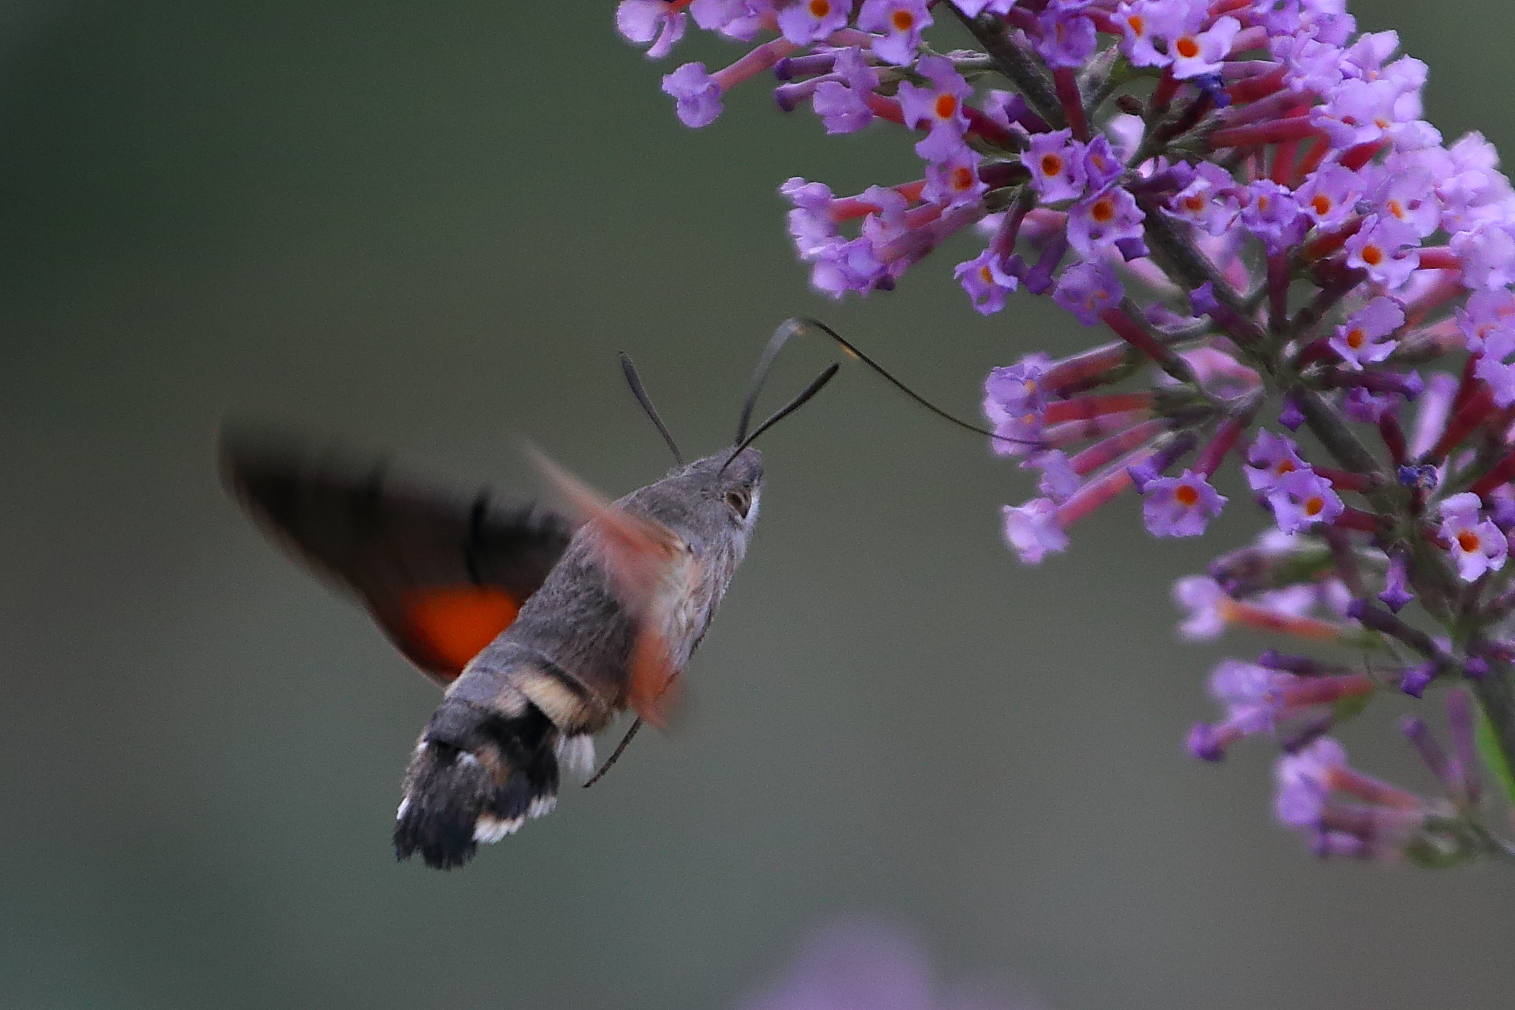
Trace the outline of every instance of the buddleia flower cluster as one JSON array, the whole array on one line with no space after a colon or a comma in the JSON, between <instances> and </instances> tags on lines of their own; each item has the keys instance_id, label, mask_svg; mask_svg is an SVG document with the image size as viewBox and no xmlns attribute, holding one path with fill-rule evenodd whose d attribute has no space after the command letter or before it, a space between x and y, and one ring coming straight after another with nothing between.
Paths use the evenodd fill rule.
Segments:
<instances>
[{"instance_id":1,"label":"buddleia flower cluster","mask_svg":"<svg viewBox=\"0 0 1515 1010\"><path fill-rule=\"evenodd\" d=\"M1154 538L1199 536L1225 508L1250 508L1267 526L1251 545L1219 555L1207 572L1176 584L1186 638L1209 638L1242 624L1286 639L1254 660L1223 662L1210 679L1221 714L1192 732L1190 751L1212 762L1254 737L1279 747L1277 814L1320 854L1445 865L1480 856L1512 858L1508 807L1480 787L1480 763L1511 794L1515 742L1515 591L1508 562L1515 513L1515 196L1490 144L1475 133L1449 143L1421 114L1426 64L1399 54L1395 32L1359 33L1344 0L673 0L622 0L617 17L623 35L664 58L693 25L741 44L745 52L721 70L687 62L662 78L682 122L700 128L720 116L725 91L763 76L781 111L811 110L827 133L893 129L923 162L918 176L839 196L822 182L793 178L780 186L796 251L817 290L837 298L889 290L948 238L962 233L981 252L951 268L975 309L993 317L1014 293L1048 296L1095 333L1090 349L1058 360L1034 350L987 375L984 404L997 454L1027 470L1038 491L1003 513L1006 542L1028 564L1065 550L1081 518L1118 499L1138 503L1142 526ZM1402 729L1432 773L1434 793L1423 797L1351 770L1334 728L1388 696L1431 697L1445 703L1445 736L1414 715Z\"/></svg>"}]
</instances>

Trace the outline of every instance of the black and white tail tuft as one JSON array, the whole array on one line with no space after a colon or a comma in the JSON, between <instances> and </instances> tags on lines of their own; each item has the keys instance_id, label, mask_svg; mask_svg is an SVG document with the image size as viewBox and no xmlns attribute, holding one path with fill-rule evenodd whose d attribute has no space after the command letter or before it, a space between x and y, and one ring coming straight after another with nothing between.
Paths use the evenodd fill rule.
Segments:
<instances>
[{"instance_id":1,"label":"black and white tail tuft","mask_svg":"<svg viewBox=\"0 0 1515 1010\"><path fill-rule=\"evenodd\" d=\"M397 858L404 860L419 852L427 866L443 870L460 866L473 856L479 843L493 843L517 830L528 819L543 816L555 807L559 781L558 754L563 736L541 710L529 704L521 715L511 717L451 698L437 710L417 746L404 779L404 797L398 809L394 836Z\"/></svg>"}]
</instances>

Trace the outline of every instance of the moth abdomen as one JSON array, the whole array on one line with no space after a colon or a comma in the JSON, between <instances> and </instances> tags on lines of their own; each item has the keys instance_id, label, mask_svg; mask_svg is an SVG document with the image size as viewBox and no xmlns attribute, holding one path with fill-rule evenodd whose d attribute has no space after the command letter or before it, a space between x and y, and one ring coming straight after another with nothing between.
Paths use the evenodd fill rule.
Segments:
<instances>
[{"instance_id":1,"label":"moth abdomen","mask_svg":"<svg viewBox=\"0 0 1515 1010\"><path fill-rule=\"evenodd\" d=\"M417 746L405 776L404 797L398 810L394 836L397 858L406 859L418 852L429 867L445 869L463 865L475 852L479 843L493 843L518 829L526 820L548 814L555 806L560 777L560 755L570 766L579 762L587 737L565 737L541 709L524 701L518 715L510 715L451 697L436 711Z\"/></svg>"}]
</instances>

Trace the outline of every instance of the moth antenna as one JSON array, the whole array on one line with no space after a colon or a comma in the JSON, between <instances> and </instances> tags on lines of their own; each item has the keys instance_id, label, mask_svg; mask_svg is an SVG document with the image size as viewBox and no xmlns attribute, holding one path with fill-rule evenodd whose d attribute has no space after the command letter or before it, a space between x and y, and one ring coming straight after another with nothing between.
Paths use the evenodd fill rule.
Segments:
<instances>
[{"instance_id":1,"label":"moth antenna","mask_svg":"<svg viewBox=\"0 0 1515 1010\"><path fill-rule=\"evenodd\" d=\"M733 444L740 445L745 440L757 398L778 355L789 339L803 329L806 321L791 317L778 327L769 341L756 367L740 417L737 432Z\"/></svg>"},{"instance_id":2,"label":"moth antenna","mask_svg":"<svg viewBox=\"0 0 1515 1010\"><path fill-rule=\"evenodd\" d=\"M671 434L648 397L635 366L628 354L624 351L619 354L622 371L634 396L654 424L680 467L686 463Z\"/></svg>"},{"instance_id":3,"label":"moth antenna","mask_svg":"<svg viewBox=\"0 0 1515 1010\"><path fill-rule=\"evenodd\" d=\"M643 719L637 717L612 752L594 774L583 784L583 788L589 788L599 781L618 760L631 741L636 735L643 724Z\"/></svg>"},{"instance_id":4,"label":"moth antenna","mask_svg":"<svg viewBox=\"0 0 1515 1010\"><path fill-rule=\"evenodd\" d=\"M721 472L744 450L757 439L760 435L803 405L831 380L840 368L839 364L834 363L829 366L798 395L786 405L767 419L749 436L735 447L721 468Z\"/></svg>"},{"instance_id":5,"label":"moth antenna","mask_svg":"<svg viewBox=\"0 0 1515 1010\"><path fill-rule=\"evenodd\" d=\"M910 398L939 417L965 430L999 441L1022 445L1036 446L1041 444L1031 440L1024 440L1002 435L959 418L938 407L911 389L871 357L848 341L826 324L816 319L806 317L790 319L786 325L795 324L800 328L812 326L822 331L834 340L848 356L864 364Z\"/></svg>"}]
</instances>

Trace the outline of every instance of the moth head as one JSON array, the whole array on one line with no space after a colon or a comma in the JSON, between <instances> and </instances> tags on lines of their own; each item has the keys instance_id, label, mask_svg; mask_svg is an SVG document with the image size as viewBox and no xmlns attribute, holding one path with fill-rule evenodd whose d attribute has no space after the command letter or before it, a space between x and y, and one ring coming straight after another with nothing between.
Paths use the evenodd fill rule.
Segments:
<instances>
[{"instance_id":1,"label":"moth head","mask_svg":"<svg viewBox=\"0 0 1515 1010\"><path fill-rule=\"evenodd\" d=\"M660 481L636 492L627 499L627 504L651 516L681 536L698 555L711 550L729 549L740 559L757 518L763 475L760 451L747 447L734 457L730 449L677 468Z\"/></svg>"}]
</instances>

